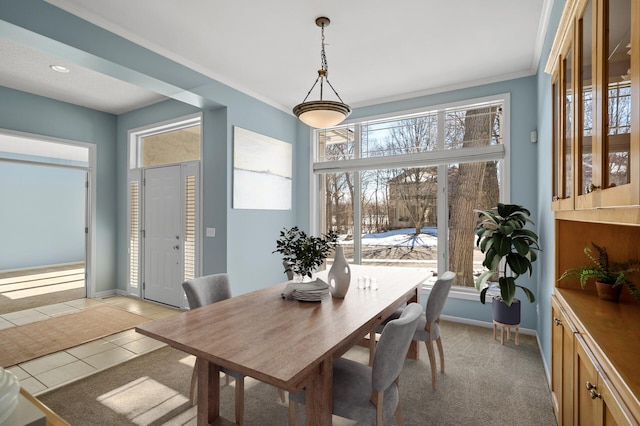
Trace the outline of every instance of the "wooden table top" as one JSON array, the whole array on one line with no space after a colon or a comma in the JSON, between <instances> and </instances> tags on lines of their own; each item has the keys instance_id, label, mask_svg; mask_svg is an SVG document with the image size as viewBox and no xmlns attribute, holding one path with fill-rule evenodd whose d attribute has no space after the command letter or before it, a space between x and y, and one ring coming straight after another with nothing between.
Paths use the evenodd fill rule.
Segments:
<instances>
[{"instance_id":1,"label":"wooden table top","mask_svg":"<svg viewBox=\"0 0 640 426\"><path fill-rule=\"evenodd\" d=\"M321 362L329 357L338 358L391 313L416 294L416 287L431 274L420 268L370 267L351 265L351 285L344 299L325 298L320 302L304 302L282 299L281 294L287 283L272 286L163 319L152 321L137 327L136 331L166 343L173 347L294 393L304 387L307 379L320 368ZM378 278L378 290L362 290L357 288L357 278L364 275ZM317 275L326 278L327 270Z\"/></svg>"}]
</instances>

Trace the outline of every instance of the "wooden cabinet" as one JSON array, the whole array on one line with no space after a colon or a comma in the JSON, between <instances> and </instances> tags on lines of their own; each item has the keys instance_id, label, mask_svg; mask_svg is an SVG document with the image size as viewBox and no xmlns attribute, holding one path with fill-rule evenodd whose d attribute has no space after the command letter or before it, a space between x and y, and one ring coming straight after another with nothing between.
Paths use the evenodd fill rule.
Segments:
<instances>
[{"instance_id":1,"label":"wooden cabinet","mask_svg":"<svg viewBox=\"0 0 640 426\"><path fill-rule=\"evenodd\" d=\"M575 371L576 377L574 381L576 388L575 411L575 424L583 426L592 425L596 426L603 425L609 426L618 425L636 425L637 423L626 408L624 403L607 379L593 354L582 337L576 335L575 356L576 366Z\"/></svg>"},{"instance_id":2,"label":"wooden cabinet","mask_svg":"<svg viewBox=\"0 0 640 426\"><path fill-rule=\"evenodd\" d=\"M553 325L552 332L552 373L551 388L554 407L559 425L638 425L640 421L640 372L636 365L637 354L640 349L640 332L618 327L616 323L636 324L640 319L640 312L630 303L617 304L599 300L587 291L568 289L556 289L556 293L552 298Z\"/></svg>"},{"instance_id":3,"label":"wooden cabinet","mask_svg":"<svg viewBox=\"0 0 640 426\"><path fill-rule=\"evenodd\" d=\"M554 210L576 210L605 207L640 205L640 49L634 46L640 46L640 0L568 0L546 69L552 75L553 117L553 205Z\"/></svg>"},{"instance_id":4,"label":"wooden cabinet","mask_svg":"<svg viewBox=\"0 0 640 426\"><path fill-rule=\"evenodd\" d=\"M554 408L559 426L569 425L573 424L573 364L575 350L574 347L576 328L554 297L552 300L552 342L551 391Z\"/></svg>"},{"instance_id":5,"label":"wooden cabinet","mask_svg":"<svg viewBox=\"0 0 640 426\"><path fill-rule=\"evenodd\" d=\"M556 281L566 269L588 263L583 250L593 242L607 248L610 261L619 262L640 257L640 119L640 0L567 0L545 71L552 76L552 207L555 211L555 275ZM594 283L589 281L583 290L577 280L555 282L555 293L552 299L552 320L551 389L558 425L636 425L640 423L640 305L625 288L618 304L597 299ZM630 278L636 285L640 285L640 272Z\"/></svg>"}]
</instances>

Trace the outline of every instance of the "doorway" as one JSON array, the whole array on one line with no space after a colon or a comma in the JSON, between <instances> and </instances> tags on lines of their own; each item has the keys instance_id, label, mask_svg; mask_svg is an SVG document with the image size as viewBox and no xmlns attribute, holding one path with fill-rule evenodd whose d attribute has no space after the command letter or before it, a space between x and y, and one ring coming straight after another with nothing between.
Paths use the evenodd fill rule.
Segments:
<instances>
[{"instance_id":1,"label":"doorway","mask_svg":"<svg viewBox=\"0 0 640 426\"><path fill-rule=\"evenodd\" d=\"M200 186L201 116L197 116L130 131L128 191L128 224L129 252L127 293L131 295L183 309L188 304L181 285L184 280L194 278L199 270Z\"/></svg>"},{"instance_id":2,"label":"doorway","mask_svg":"<svg viewBox=\"0 0 640 426\"><path fill-rule=\"evenodd\" d=\"M3 183L0 187L0 196L3 206L0 212L0 222L6 225L3 229L3 244L0 248L0 314L42 307L54 303L62 303L83 298L93 291L92 254L90 242L94 232L92 225L92 210L95 200L92 196L92 169L95 147L89 144L0 129L0 174Z\"/></svg>"}]
</instances>

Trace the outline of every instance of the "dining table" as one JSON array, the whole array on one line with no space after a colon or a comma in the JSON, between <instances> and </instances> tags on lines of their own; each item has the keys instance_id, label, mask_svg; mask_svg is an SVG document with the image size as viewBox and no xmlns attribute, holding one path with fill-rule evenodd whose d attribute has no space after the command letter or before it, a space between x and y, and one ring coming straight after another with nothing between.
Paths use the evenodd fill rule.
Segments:
<instances>
[{"instance_id":1,"label":"dining table","mask_svg":"<svg viewBox=\"0 0 640 426\"><path fill-rule=\"evenodd\" d=\"M408 302L417 301L419 286L432 274L426 268L350 265L351 281L349 289L344 298L324 297L319 301L312 302L286 299L281 295L289 282L273 285L169 317L145 323L136 327L136 331L198 358L198 382L197 425L224 425L233 423L220 416L220 367L227 368L289 392L306 391L306 425L331 425L332 409L332 370L334 361L356 345L395 311ZM414 341L408 356L417 359L417 346ZM313 275L327 282L328 270ZM364 283L374 283L367 288Z\"/></svg>"}]
</instances>

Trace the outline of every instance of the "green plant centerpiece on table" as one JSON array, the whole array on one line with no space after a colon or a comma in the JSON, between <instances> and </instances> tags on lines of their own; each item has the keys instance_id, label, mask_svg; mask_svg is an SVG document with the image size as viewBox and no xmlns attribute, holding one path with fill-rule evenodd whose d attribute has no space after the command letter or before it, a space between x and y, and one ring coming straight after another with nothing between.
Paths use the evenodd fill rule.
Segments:
<instances>
[{"instance_id":1,"label":"green plant centerpiece on table","mask_svg":"<svg viewBox=\"0 0 640 426\"><path fill-rule=\"evenodd\" d=\"M307 277L311 278L313 273L324 261L337 244L338 234L331 230L319 237L307 234L296 226L289 229L283 228L280 232L280 236L276 242L276 249L272 253L281 253L285 267L285 272L291 272L296 276Z\"/></svg>"},{"instance_id":2,"label":"green plant centerpiece on table","mask_svg":"<svg viewBox=\"0 0 640 426\"><path fill-rule=\"evenodd\" d=\"M500 300L509 307L513 303L517 287L522 289L529 301L533 303L535 299L533 292L526 287L516 284L517 277L526 273L532 274L532 263L536 261L537 257L536 251L540 250L537 233L524 227L528 224L535 224L529 219L530 211L520 205L499 203L496 208L488 210L474 210L482 220L477 229L477 239L476 244L485 256L482 264L488 269L481 273L476 282L476 288L480 293L480 301L485 304L486 293L489 289L488 283L491 278L497 275L500 292ZM507 274L509 269L512 274Z\"/></svg>"},{"instance_id":3,"label":"green plant centerpiece on table","mask_svg":"<svg viewBox=\"0 0 640 426\"><path fill-rule=\"evenodd\" d=\"M597 254L587 245L584 249L585 255L591 260L590 264L567 269L558 280L571 279L579 279L580 285L584 289L588 280L593 279L597 282L608 285L615 288L622 285L626 287L634 297L636 301L640 302L640 291L629 279L629 274L640 271L640 260L636 259L631 259L624 262L610 262L606 248L590 242Z\"/></svg>"}]
</instances>

